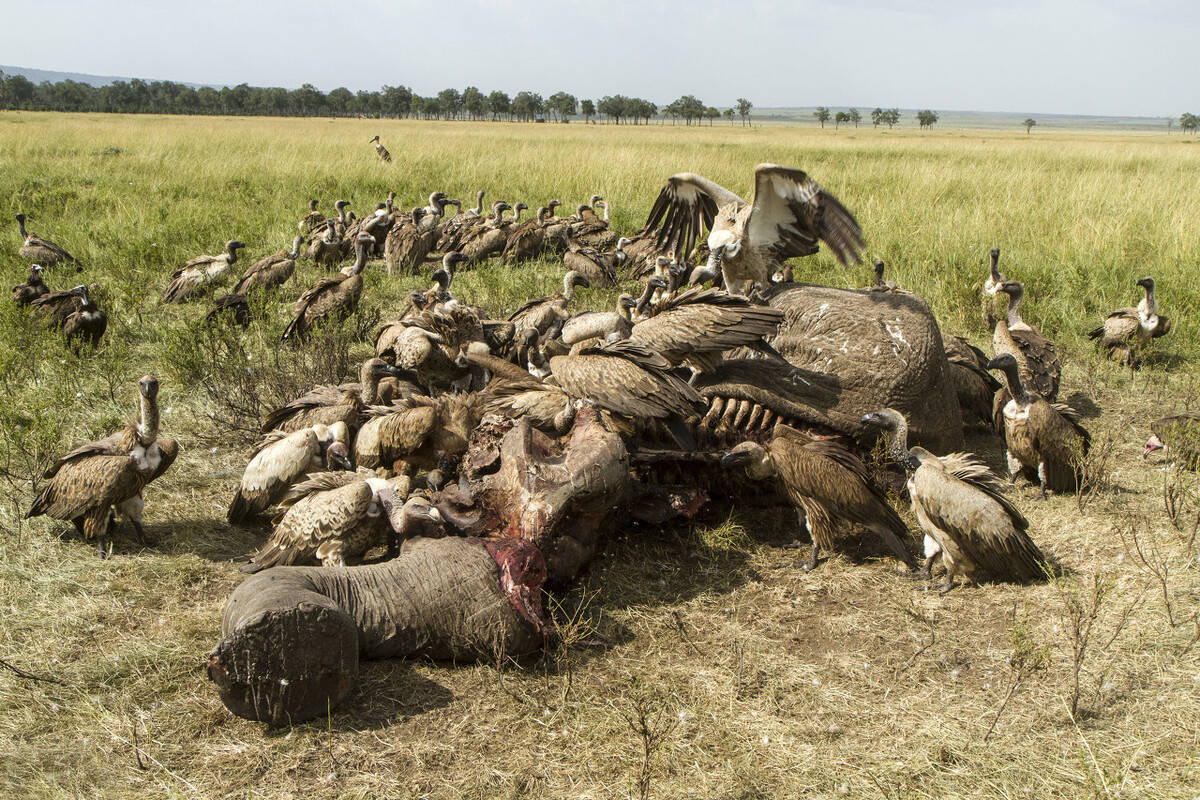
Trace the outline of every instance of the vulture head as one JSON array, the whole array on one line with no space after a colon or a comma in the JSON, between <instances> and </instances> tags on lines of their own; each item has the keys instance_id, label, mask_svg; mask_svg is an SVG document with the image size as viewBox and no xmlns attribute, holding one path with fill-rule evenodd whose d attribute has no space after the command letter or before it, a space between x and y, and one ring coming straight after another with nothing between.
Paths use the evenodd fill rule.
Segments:
<instances>
[{"instance_id":1,"label":"vulture head","mask_svg":"<svg viewBox=\"0 0 1200 800\"><path fill-rule=\"evenodd\" d=\"M334 441L327 446L325 453L325 468L328 470L341 470L352 471L354 466L351 460L348 447L344 442L338 441Z\"/></svg>"},{"instance_id":2,"label":"vulture head","mask_svg":"<svg viewBox=\"0 0 1200 800\"><path fill-rule=\"evenodd\" d=\"M570 270L564 277L564 288L567 286L575 286L583 288L590 288L591 285L588 279L575 270Z\"/></svg>"},{"instance_id":3,"label":"vulture head","mask_svg":"<svg viewBox=\"0 0 1200 800\"><path fill-rule=\"evenodd\" d=\"M632 243L632 239L625 237L620 237L616 245L615 249L619 251L623 250L623 248Z\"/></svg>"},{"instance_id":4,"label":"vulture head","mask_svg":"<svg viewBox=\"0 0 1200 800\"><path fill-rule=\"evenodd\" d=\"M1020 301L1023 297L1023 285L1020 281L1012 280L1004 280L998 285L998 290L1008 295L1012 301Z\"/></svg>"},{"instance_id":5,"label":"vulture head","mask_svg":"<svg viewBox=\"0 0 1200 800\"><path fill-rule=\"evenodd\" d=\"M860 420L862 424L878 428L884 432L888 441L888 455L911 471L920 466L920 460L907 449L907 424L903 414L896 410L888 408L864 415Z\"/></svg>"},{"instance_id":6,"label":"vulture head","mask_svg":"<svg viewBox=\"0 0 1200 800\"><path fill-rule=\"evenodd\" d=\"M447 289L449 285L449 278L453 277L457 265L469 263L471 259L469 255L456 251L452 251L443 255L443 266L448 278L447 282L443 289Z\"/></svg>"},{"instance_id":7,"label":"vulture head","mask_svg":"<svg viewBox=\"0 0 1200 800\"><path fill-rule=\"evenodd\" d=\"M340 211L346 207L351 203L347 200L339 200L335 202L335 209Z\"/></svg>"},{"instance_id":8,"label":"vulture head","mask_svg":"<svg viewBox=\"0 0 1200 800\"><path fill-rule=\"evenodd\" d=\"M413 290L410 294L411 301L414 307L419 310L423 310L428 304L424 293L418 290Z\"/></svg>"},{"instance_id":9,"label":"vulture head","mask_svg":"<svg viewBox=\"0 0 1200 800\"><path fill-rule=\"evenodd\" d=\"M592 195L590 199L590 205L594 206L599 202L603 201L602 197L598 195Z\"/></svg>"},{"instance_id":10,"label":"vulture head","mask_svg":"<svg viewBox=\"0 0 1200 800\"><path fill-rule=\"evenodd\" d=\"M18 213L15 215L15 219L19 224L24 225L26 221L26 216L22 213Z\"/></svg>"},{"instance_id":11,"label":"vulture head","mask_svg":"<svg viewBox=\"0 0 1200 800\"><path fill-rule=\"evenodd\" d=\"M1144 277L1136 281L1135 285L1144 289L1148 292L1153 292L1155 288L1155 280L1151 277Z\"/></svg>"},{"instance_id":12,"label":"vulture head","mask_svg":"<svg viewBox=\"0 0 1200 800\"><path fill-rule=\"evenodd\" d=\"M380 138L379 135L375 135L371 140L368 140L372 143L376 143L380 142Z\"/></svg>"},{"instance_id":13,"label":"vulture head","mask_svg":"<svg viewBox=\"0 0 1200 800\"><path fill-rule=\"evenodd\" d=\"M1158 450L1165 449L1166 446L1156 434L1152 434L1145 444L1142 458L1145 459L1152 453Z\"/></svg>"},{"instance_id":14,"label":"vulture head","mask_svg":"<svg viewBox=\"0 0 1200 800\"><path fill-rule=\"evenodd\" d=\"M398 534L407 537L439 537L444 535L442 516L437 508L426 498L417 493L407 499L400 510L399 519L399 528L393 521L393 527Z\"/></svg>"},{"instance_id":15,"label":"vulture head","mask_svg":"<svg viewBox=\"0 0 1200 800\"><path fill-rule=\"evenodd\" d=\"M139 394L149 400L154 400L157 396L159 389L159 383L157 378L153 375L148 374L139 379Z\"/></svg>"},{"instance_id":16,"label":"vulture head","mask_svg":"<svg viewBox=\"0 0 1200 800\"><path fill-rule=\"evenodd\" d=\"M36 263L31 266L31 273L30 282L39 282L44 271L42 267Z\"/></svg>"},{"instance_id":17,"label":"vulture head","mask_svg":"<svg viewBox=\"0 0 1200 800\"><path fill-rule=\"evenodd\" d=\"M246 248L243 242L236 240L231 240L226 243L226 249L230 254L234 253L238 249Z\"/></svg>"},{"instance_id":18,"label":"vulture head","mask_svg":"<svg viewBox=\"0 0 1200 800\"><path fill-rule=\"evenodd\" d=\"M768 450L758 443L747 441L738 445L724 455L720 460L721 467L726 469L738 467L744 467L751 478L758 480L772 477L777 473Z\"/></svg>"}]
</instances>

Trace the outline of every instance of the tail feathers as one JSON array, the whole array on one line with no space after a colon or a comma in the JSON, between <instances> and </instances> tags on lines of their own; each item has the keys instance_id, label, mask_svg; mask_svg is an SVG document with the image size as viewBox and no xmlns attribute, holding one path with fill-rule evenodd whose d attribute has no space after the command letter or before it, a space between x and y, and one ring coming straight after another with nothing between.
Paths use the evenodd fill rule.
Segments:
<instances>
[{"instance_id":1,"label":"tail feathers","mask_svg":"<svg viewBox=\"0 0 1200 800\"><path fill-rule=\"evenodd\" d=\"M284 547L270 541L253 556L250 562L239 567L239 571L249 575L277 566L288 566L295 565L300 555L300 551L292 547Z\"/></svg>"},{"instance_id":2,"label":"tail feathers","mask_svg":"<svg viewBox=\"0 0 1200 800\"><path fill-rule=\"evenodd\" d=\"M227 515L227 521L231 524L235 524L243 522L255 512L250 504L239 489L231 502Z\"/></svg>"},{"instance_id":3,"label":"tail feathers","mask_svg":"<svg viewBox=\"0 0 1200 800\"><path fill-rule=\"evenodd\" d=\"M1104 332L1104 327L1100 326L1088 332L1088 337L1093 340L1097 339L1103 336Z\"/></svg>"}]
</instances>

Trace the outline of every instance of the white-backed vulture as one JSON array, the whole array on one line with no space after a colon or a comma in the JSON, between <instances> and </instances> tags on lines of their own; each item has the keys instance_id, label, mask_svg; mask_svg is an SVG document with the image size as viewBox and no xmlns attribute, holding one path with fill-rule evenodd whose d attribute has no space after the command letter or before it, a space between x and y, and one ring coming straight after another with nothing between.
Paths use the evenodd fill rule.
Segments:
<instances>
[{"instance_id":1,"label":"white-backed vulture","mask_svg":"<svg viewBox=\"0 0 1200 800\"><path fill-rule=\"evenodd\" d=\"M943 333L942 337L943 345L950 370L949 376L965 421L970 416L989 426L993 423L993 404L996 392L1002 385L987 369L988 358L982 351L959 337Z\"/></svg>"},{"instance_id":2,"label":"white-backed vulture","mask_svg":"<svg viewBox=\"0 0 1200 800\"><path fill-rule=\"evenodd\" d=\"M392 161L392 157L387 149L382 143L379 136L375 135L370 141L374 144L377 154L383 163L389 163Z\"/></svg>"},{"instance_id":3,"label":"white-backed vulture","mask_svg":"<svg viewBox=\"0 0 1200 800\"><path fill-rule=\"evenodd\" d=\"M1136 307L1121 308L1110 314L1102 325L1090 331L1088 336L1107 350L1110 358L1118 357L1123 365L1135 368L1140 364L1142 351L1151 339L1166 335L1170 329L1170 319L1159 314L1155 296L1155 280L1149 276L1137 280L1136 285L1145 290L1145 296Z\"/></svg>"},{"instance_id":4,"label":"white-backed vulture","mask_svg":"<svg viewBox=\"0 0 1200 800\"><path fill-rule=\"evenodd\" d=\"M508 241L511 232L516 229L522 211L528 208L526 204L518 202L515 207L510 207L507 203L503 203L498 207L501 214L505 210L514 210L514 216L510 218L499 217L495 220L473 228L470 235L464 237L459 250L470 257L470 263L476 264L502 252Z\"/></svg>"},{"instance_id":5,"label":"white-backed vulture","mask_svg":"<svg viewBox=\"0 0 1200 800\"><path fill-rule=\"evenodd\" d=\"M283 341L304 341L315 326L329 320L341 320L353 314L357 308L363 285L362 271L366 264L368 250L374 241L369 234L362 233L356 243L356 259L354 264L333 275L322 277L300 296L293 307L294 318L285 329L282 337Z\"/></svg>"},{"instance_id":6,"label":"white-backed vulture","mask_svg":"<svg viewBox=\"0 0 1200 800\"><path fill-rule=\"evenodd\" d=\"M940 594L952 590L957 575L976 583L1004 581L1021 583L1043 580L1047 577L1048 562L1027 533L1028 522L1001 490L999 479L967 453L955 453L939 457L920 447L907 448L907 426L903 416L892 408L864 415L863 424L880 426L887 434L889 455L904 465L909 474L907 485L914 512L925 535L924 544L925 561L919 576L929 581L934 560L940 556L947 573Z\"/></svg>"},{"instance_id":7,"label":"white-backed vulture","mask_svg":"<svg viewBox=\"0 0 1200 800\"><path fill-rule=\"evenodd\" d=\"M346 425L341 421L328 426L319 423L293 432L273 431L263 438L245 469L238 488L227 512L227 520L231 523L238 523L259 517L269 507L282 498L289 488L309 473L327 469L352 469L349 459L349 433Z\"/></svg>"},{"instance_id":8,"label":"white-backed vulture","mask_svg":"<svg viewBox=\"0 0 1200 800\"><path fill-rule=\"evenodd\" d=\"M37 264L33 264L30 269L29 278L24 282L13 287L13 299L19 305L28 305L50 292L43 280L43 268Z\"/></svg>"},{"instance_id":9,"label":"white-backed vulture","mask_svg":"<svg viewBox=\"0 0 1200 800\"><path fill-rule=\"evenodd\" d=\"M990 252L990 269L988 278L981 284L977 284L980 296L981 314L986 330L993 331L998 321L1005 319L1008 305L1008 298L1000 289L1000 285L1007 280L1006 276L999 272L998 265L1000 254L1000 248L992 248Z\"/></svg>"},{"instance_id":10,"label":"white-backed vulture","mask_svg":"<svg viewBox=\"0 0 1200 800\"><path fill-rule=\"evenodd\" d=\"M338 231L339 224L331 219L328 225L310 241L305 255L310 258L318 265L328 270L334 269L343 259L341 237Z\"/></svg>"},{"instance_id":11,"label":"white-backed vulture","mask_svg":"<svg viewBox=\"0 0 1200 800\"><path fill-rule=\"evenodd\" d=\"M1158 450L1162 450L1176 457L1182 464L1191 469L1195 469L1200 462L1200 412L1186 411L1157 419L1150 425L1152 433L1145 445L1142 458L1146 459L1152 453Z\"/></svg>"},{"instance_id":12,"label":"white-backed vulture","mask_svg":"<svg viewBox=\"0 0 1200 800\"><path fill-rule=\"evenodd\" d=\"M783 424L776 424L767 446L750 441L739 444L722 457L721 466L728 468L743 466L749 477L756 480L775 479L803 517L802 523L812 540L811 554L804 568L807 572L817 567L820 551L837 549L837 522L850 522L864 526L876 534L897 558L915 569L916 563L903 542L908 529L874 484L863 462L849 450L832 438L815 436Z\"/></svg>"},{"instance_id":13,"label":"white-backed vulture","mask_svg":"<svg viewBox=\"0 0 1200 800\"><path fill-rule=\"evenodd\" d=\"M272 566L293 565L315 565L340 567L359 562L373 546L386 543L389 556L399 552L399 540L419 536L437 536L441 531L441 514L423 496L414 495L405 500L410 482L407 477L387 480L359 472L329 472L314 474L293 488L281 505L282 512L268 541L240 571L253 573Z\"/></svg>"},{"instance_id":14,"label":"white-backed vulture","mask_svg":"<svg viewBox=\"0 0 1200 800\"><path fill-rule=\"evenodd\" d=\"M603 217L596 218L593 210L592 219L574 227L573 234L581 243L603 251L613 248L621 237L619 233L610 227L610 212L609 201L599 198L593 201L593 209L599 207L603 209Z\"/></svg>"},{"instance_id":15,"label":"white-backed vulture","mask_svg":"<svg viewBox=\"0 0 1200 800\"><path fill-rule=\"evenodd\" d=\"M359 426L361 413L370 405L390 404L394 397L380 385L388 377L402 377L404 373L379 358L371 358L364 361L360 369L360 379L357 383L329 384L318 385L300 397L270 412L266 417L261 429L262 434L276 429L291 433L318 424L332 425L342 421L352 432Z\"/></svg>"},{"instance_id":16,"label":"white-backed vulture","mask_svg":"<svg viewBox=\"0 0 1200 800\"><path fill-rule=\"evenodd\" d=\"M82 271L82 266L74 257L58 244L27 231L26 226L26 218L23 213L19 213L15 216L23 242L18 252L22 258L46 267L53 267L60 263L70 263L76 265L76 271Z\"/></svg>"},{"instance_id":17,"label":"white-backed vulture","mask_svg":"<svg viewBox=\"0 0 1200 800\"><path fill-rule=\"evenodd\" d=\"M87 286L79 285L67 290L49 292L35 299L30 305L30 315L52 328L61 329L70 315L79 308L81 292L88 290Z\"/></svg>"},{"instance_id":18,"label":"white-backed vulture","mask_svg":"<svg viewBox=\"0 0 1200 800\"><path fill-rule=\"evenodd\" d=\"M302 218L298 224L298 230L303 236L307 236L316 228L325 222L325 218L323 214L317 210L319 204L316 199L309 200L309 212Z\"/></svg>"},{"instance_id":19,"label":"white-backed vulture","mask_svg":"<svg viewBox=\"0 0 1200 800\"><path fill-rule=\"evenodd\" d=\"M423 227L422 223L427 214L425 207L414 207L411 213L411 222L393 225L385 240L384 257L389 275L406 274L416 274L436 242L436 229Z\"/></svg>"},{"instance_id":20,"label":"white-backed vulture","mask_svg":"<svg viewBox=\"0 0 1200 800\"><path fill-rule=\"evenodd\" d=\"M614 286L616 282L614 267L615 257L611 254L604 254L595 248L580 243L573 236L568 227L563 233L566 249L563 255L563 262L567 268L583 276L596 286L606 288Z\"/></svg>"},{"instance_id":21,"label":"white-backed vulture","mask_svg":"<svg viewBox=\"0 0 1200 800\"><path fill-rule=\"evenodd\" d=\"M996 323L993 338L994 355L1011 354L1019 366L1023 383L1051 402L1057 398L1062 368L1062 359L1055 345L1021 318L1019 309L1024 295L1023 286L1019 281L1009 280L1000 284L999 291L1008 296L1008 306L1005 319Z\"/></svg>"},{"instance_id":22,"label":"white-backed vulture","mask_svg":"<svg viewBox=\"0 0 1200 800\"><path fill-rule=\"evenodd\" d=\"M49 481L36 498L26 519L44 514L56 519L71 521L85 540L96 539L99 555L107 556L106 539L111 519L116 512L128 519L141 543L150 543L142 526L143 497L142 490L171 466L179 451L175 440L159 436L158 381L153 375L146 375L139 380L140 418L106 438L80 446L58 459L44 475Z\"/></svg>"},{"instance_id":23,"label":"white-backed vulture","mask_svg":"<svg viewBox=\"0 0 1200 800\"><path fill-rule=\"evenodd\" d=\"M614 334L620 339L627 339L632 331L634 323L634 316L647 305L653 292L657 289L666 287L666 283L655 276L648 281L640 298L636 299L627 294L619 295L615 311L603 312L584 312L574 315L563 323L559 336L564 344L569 347L590 339L597 339L604 341Z\"/></svg>"},{"instance_id":24,"label":"white-backed vulture","mask_svg":"<svg viewBox=\"0 0 1200 800\"><path fill-rule=\"evenodd\" d=\"M545 205L537 209L534 219L528 221L518 226L510 233L501 255L505 263L516 263L537 258L542 254L545 246L545 239L546 219L550 211Z\"/></svg>"},{"instance_id":25,"label":"white-backed vulture","mask_svg":"<svg viewBox=\"0 0 1200 800\"><path fill-rule=\"evenodd\" d=\"M359 466L399 474L412 474L418 468L429 470L442 467L445 460L456 461L466 450L471 433L479 419L477 409L478 398L475 394L453 393L435 397L410 396L389 407L375 406L367 410L368 418L355 436L354 449Z\"/></svg>"},{"instance_id":26,"label":"white-backed vulture","mask_svg":"<svg viewBox=\"0 0 1200 800\"><path fill-rule=\"evenodd\" d=\"M285 283L292 276L303 240L302 235L294 238L291 251L281 250L264 257L247 268L231 292L234 294L247 295L255 290L278 287Z\"/></svg>"},{"instance_id":27,"label":"white-backed vulture","mask_svg":"<svg viewBox=\"0 0 1200 800\"><path fill-rule=\"evenodd\" d=\"M241 241L231 240L226 243L224 252L216 256L200 256L191 260L173 273L171 282L163 293L162 299L163 303L183 303L200 296L222 281L231 267L238 259L237 250L246 247Z\"/></svg>"},{"instance_id":28,"label":"white-backed vulture","mask_svg":"<svg viewBox=\"0 0 1200 800\"><path fill-rule=\"evenodd\" d=\"M685 261L690 255L702 225L708 228L709 261L722 269L727 291L745 294L755 282L765 286L787 258L816 254L819 240L825 242L842 264L859 263L863 243L861 230L851 213L834 197L801 170L762 163L755 168L755 191L750 203L716 183L690 172L673 175L657 198L642 232L657 230L657 244L673 253L676 261Z\"/></svg>"},{"instance_id":29,"label":"white-backed vulture","mask_svg":"<svg viewBox=\"0 0 1200 800\"><path fill-rule=\"evenodd\" d=\"M1051 403L1039 394L1025 390L1017 360L1010 354L1002 354L988 362L988 370L1001 370L1006 382L1008 399L999 411L998 427L1002 420L1006 444L1008 466L1013 479L1020 472L1039 484L1044 498L1048 489L1058 492L1074 492L1078 487L1080 459L1088 453L1091 435L1083 428L1075 411L1064 404Z\"/></svg>"},{"instance_id":30,"label":"white-backed vulture","mask_svg":"<svg viewBox=\"0 0 1200 800\"><path fill-rule=\"evenodd\" d=\"M507 319L514 324L513 341L523 341L528 330L536 330L539 335L544 335L555 322L564 322L569 316L567 309L574 297L576 286L586 288L590 287L589 280L574 271L569 271L564 275L562 291L531 300L511 314ZM519 363L523 363L524 359L522 353Z\"/></svg>"},{"instance_id":31,"label":"white-backed vulture","mask_svg":"<svg viewBox=\"0 0 1200 800\"><path fill-rule=\"evenodd\" d=\"M460 211L450 217L445 219L439 227L438 238L436 249L445 252L457 250L462 237L467 229L483 222L483 199L485 195L485 190L478 190L476 208Z\"/></svg>"}]
</instances>

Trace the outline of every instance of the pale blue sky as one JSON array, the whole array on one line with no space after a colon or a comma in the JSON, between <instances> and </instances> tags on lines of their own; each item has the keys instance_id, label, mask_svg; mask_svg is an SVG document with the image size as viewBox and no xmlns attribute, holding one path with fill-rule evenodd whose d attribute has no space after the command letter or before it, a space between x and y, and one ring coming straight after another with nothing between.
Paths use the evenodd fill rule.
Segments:
<instances>
[{"instance_id":1,"label":"pale blue sky","mask_svg":"<svg viewBox=\"0 0 1200 800\"><path fill-rule=\"evenodd\" d=\"M571 92L581 98L620 93L665 102L688 92L713 105L727 105L741 95L759 106L888 106L1024 112L1164 116L1200 108L1195 59L1200 33L1200 2L1180 0L1159 1L1023 0L973 5L962 0L730 1L568 2L349 0L333 3L226 0L148 3L131 0L3 0L0 63L43 69L207 83L296 87L308 81L322 88L375 89L384 84L404 84L425 95L446 87Z\"/></svg>"}]
</instances>

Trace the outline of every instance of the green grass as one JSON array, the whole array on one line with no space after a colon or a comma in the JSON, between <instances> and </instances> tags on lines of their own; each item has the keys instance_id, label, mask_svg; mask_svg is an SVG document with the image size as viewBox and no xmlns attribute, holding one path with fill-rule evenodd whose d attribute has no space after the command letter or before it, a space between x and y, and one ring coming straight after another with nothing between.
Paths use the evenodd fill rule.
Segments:
<instances>
[{"instance_id":1,"label":"green grass","mask_svg":"<svg viewBox=\"0 0 1200 800\"><path fill-rule=\"evenodd\" d=\"M1138 459L1151 418L1196 403L1197 291L1192 275L1200 253L1199 149L1181 135L939 130L907 131L586 126L65 115L0 113L0 199L6 216L25 210L32 229L66 246L88 266L83 273L49 270L51 288L97 282L111 324L100 351L80 358L0 303L0 433L5 441L0 468L0 660L58 683L30 680L0 666L0 797L628 797L641 774L641 743L628 721L641 708L666 731L650 770L650 797L1192 797L1199 794L1200 705L1195 701L1200 646L1190 648L1200 591L1189 521L1165 515L1163 487L1181 481L1187 514L1197 514L1197 479ZM629 528L608 543L577 588L557 599L577 613L575 645L519 666L380 662L364 667L361 688L326 721L276 733L228 715L202 673L225 598L241 577L229 560L258 545L258 534L225 526L224 509L250 453L246 437L226 430L204 384L228 379L203 355L218 346L196 329L205 304L164 308L157 299L177 265L234 237L246 242L245 263L287 246L311 196L327 211L343 196L361 213L394 189L409 207L439 189L470 203L475 192L536 207L555 196L571 207L597 192L612 200L617 229L637 230L666 176L687 169L748 194L752 165L765 160L805 168L846 203L866 230L869 259L884 258L891 279L927 298L944 328L986 344L972 287L984 277L988 248L1001 246L1003 270L1027 283L1027 315L1070 352L1063 396L1094 401L1104 412L1086 422L1098 439L1114 441L1108 482L1083 512L1073 496L1038 502L1027 485L1015 492L1037 542L1064 562L1084 588L1096 574L1113 579L1084 666L1084 713L1072 722L1063 705L1072 684L1066 608L1078 590L1064 586L964 588L940 598L892 574L893 563L835 558L808 576L799 569L804 553L783 549L795 517L717 510L693 527ZM134 380L147 371L163 376L164 431L182 442L179 462L147 491L146 524L162 545L139 553L123 535L106 563L52 520L23 521L41 464L79 441L111 431L134 411ZM1152 274L1175 327L1147 368L1133 376L1091 352L1084 332L1111 309L1137 301L1134 279ZM318 273L304 264L264 319L236 342L250 362L296 381L338 369L367 353L367 343L334 337L302 359L273 361L286 306ZM463 275L455 290L498 315L560 282L561 266L543 261L513 269L490 266ZM987 742L982 741L1009 686L1013 628L1051 652L1049 668L1020 684ZM375 265L368 270L362 315L391 315L426 277L392 281ZM867 284L870 268L844 269L823 254L798 265L798 278L847 287ZM25 277L15 223L0 238L0 267L13 285ZM1167 565L1165 593L1133 547L1133 534L1153 565ZM994 440L973 435L967 445L999 467ZM381 166L367 140L379 132L396 161ZM586 292L582 307L609 306L613 294Z\"/></svg>"}]
</instances>

